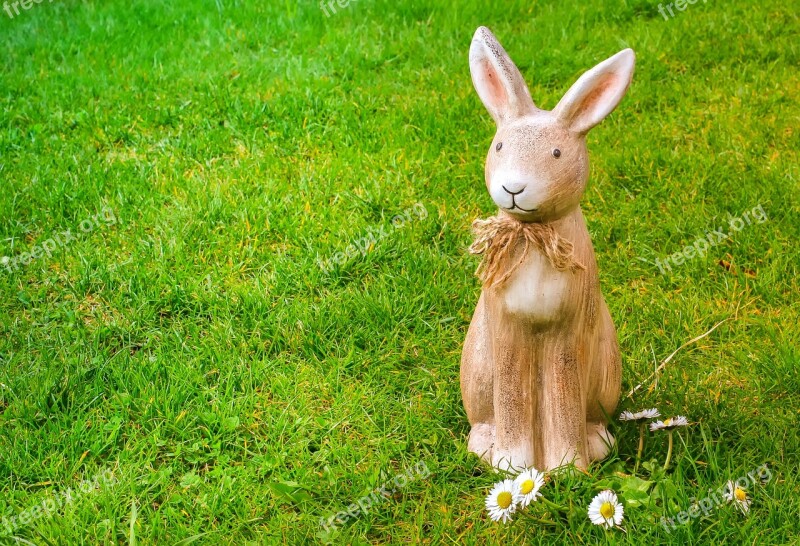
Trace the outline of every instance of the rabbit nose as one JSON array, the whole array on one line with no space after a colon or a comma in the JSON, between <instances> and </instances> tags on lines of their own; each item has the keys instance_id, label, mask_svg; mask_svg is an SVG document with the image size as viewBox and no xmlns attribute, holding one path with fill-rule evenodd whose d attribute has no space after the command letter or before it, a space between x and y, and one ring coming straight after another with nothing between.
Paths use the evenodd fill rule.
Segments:
<instances>
[{"instance_id":1,"label":"rabbit nose","mask_svg":"<svg viewBox=\"0 0 800 546\"><path fill-rule=\"evenodd\" d=\"M513 189L510 189L504 185L501 186L507 193L513 196L517 195L521 193L525 190L525 184L508 184Z\"/></svg>"}]
</instances>

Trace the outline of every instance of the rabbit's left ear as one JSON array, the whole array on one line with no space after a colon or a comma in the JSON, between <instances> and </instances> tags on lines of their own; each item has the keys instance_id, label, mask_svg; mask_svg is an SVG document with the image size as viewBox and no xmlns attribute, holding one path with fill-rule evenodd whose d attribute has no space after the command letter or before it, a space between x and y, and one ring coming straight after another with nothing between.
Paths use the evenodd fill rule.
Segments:
<instances>
[{"instance_id":1,"label":"rabbit's left ear","mask_svg":"<svg viewBox=\"0 0 800 546\"><path fill-rule=\"evenodd\" d=\"M522 116L535 110L528 88L521 74L502 46L487 27L478 27L471 44L469 55L470 68L474 86L481 100L498 126L503 123Z\"/></svg>"},{"instance_id":2,"label":"rabbit's left ear","mask_svg":"<svg viewBox=\"0 0 800 546\"><path fill-rule=\"evenodd\" d=\"M553 111L556 117L569 129L583 135L599 123L614 110L625 94L631 82L635 63L635 55L632 49L625 49L594 67L582 75L561 100Z\"/></svg>"}]
</instances>

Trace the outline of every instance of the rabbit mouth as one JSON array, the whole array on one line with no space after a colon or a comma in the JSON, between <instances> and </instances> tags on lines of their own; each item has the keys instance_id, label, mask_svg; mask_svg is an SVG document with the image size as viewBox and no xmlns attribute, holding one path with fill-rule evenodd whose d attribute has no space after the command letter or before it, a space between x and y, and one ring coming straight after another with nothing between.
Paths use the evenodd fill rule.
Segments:
<instances>
[{"instance_id":1,"label":"rabbit mouth","mask_svg":"<svg viewBox=\"0 0 800 546\"><path fill-rule=\"evenodd\" d=\"M504 186L500 186L512 197L512 203L511 207L501 207L507 210L511 211L515 210L519 210L526 213L532 213L537 211L537 208L529 209L525 209L516 204L515 200L515 196L518 195L524 191L524 188L516 193L509 190Z\"/></svg>"},{"instance_id":2,"label":"rabbit mouth","mask_svg":"<svg viewBox=\"0 0 800 546\"><path fill-rule=\"evenodd\" d=\"M537 208L529 209L525 209L517 205L514 201L513 196L512 199L512 207L508 208L509 207L502 207L509 211L518 210L522 211L526 213L532 213L537 211L538 209Z\"/></svg>"}]
</instances>

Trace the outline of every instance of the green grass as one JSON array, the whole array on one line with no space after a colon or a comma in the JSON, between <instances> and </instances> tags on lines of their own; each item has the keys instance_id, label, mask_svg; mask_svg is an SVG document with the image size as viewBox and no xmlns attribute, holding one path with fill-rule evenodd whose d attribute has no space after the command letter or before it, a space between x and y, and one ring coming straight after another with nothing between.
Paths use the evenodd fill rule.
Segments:
<instances>
[{"instance_id":1,"label":"green grass","mask_svg":"<svg viewBox=\"0 0 800 546\"><path fill-rule=\"evenodd\" d=\"M110 468L115 481L17 529L0 544L320 544L320 518L335 515L394 476L423 462L430 471L328 537L333 544L790 544L799 541L800 394L798 131L800 91L797 6L792 2L699 2L665 22L654 1L461 3L361 0L327 18L315 2L82 2L62 0L37 4L11 20L0 10L4 60L0 69L0 256L16 257L68 229L80 235L68 245L11 272L0 269L0 516L12 517ZM568 511L552 514L540 504L514 525L494 524L483 511L483 496L499 477L465 451L466 423L458 383L461 345L480 290L468 252L471 220L494 213L481 173L494 126L472 89L466 55L472 34L481 23L491 27L525 75L537 104L550 109L583 71L628 45L639 55L633 85L618 110L589 136L593 170L583 207L594 240L604 292L622 343L624 392L643 382L666 355L723 319L731 320L678 354L619 410L658 406L664 414L686 414L694 424L680 433L669 474L640 469L639 477L658 482L652 504L626 509L625 533L597 528L586 519L586 505L603 486L619 488L636 455L637 427L613 424L619 447L587 476L556 477L543 491ZM746 519L727 506L667 533L657 521L767 462L774 479L750 492L755 500ZM769 216L663 276L653 263L758 204ZM374 246L325 272L317 265L380 229ZM108 206L118 221L81 233L79 225ZM666 436L650 435L644 458L664 462ZM429 213L395 229L390 219L418 203Z\"/></svg>"}]
</instances>

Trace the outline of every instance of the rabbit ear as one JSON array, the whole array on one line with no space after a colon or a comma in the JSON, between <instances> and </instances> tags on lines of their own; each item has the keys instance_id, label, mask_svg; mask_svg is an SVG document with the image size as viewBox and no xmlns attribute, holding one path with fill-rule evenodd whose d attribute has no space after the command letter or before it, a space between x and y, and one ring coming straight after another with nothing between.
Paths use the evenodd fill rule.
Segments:
<instances>
[{"instance_id":1,"label":"rabbit ear","mask_svg":"<svg viewBox=\"0 0 800 546\"><path fill-rule=\"evenodd\" d=\"M614 110L625 94L631 81L635 63L635 55L632 49L625 49L594 67L582 75L561 100L553 111L556 117L560 120L571 130L583 135L599 123Z\"/></svg>"},{"instance_id":2,"label":"rabbit ear","mask_svg":"<svg viewBox=\"0 0 800 546\"><path fill-rule=\"evenodd\" d=\"M474 86L480 98L494 120L498 124L523 115L535 109L535 107L524 79L501 45L487 27L479 27L472 40L469 56L471 73Z\"/></svg>"}]
</instances>

